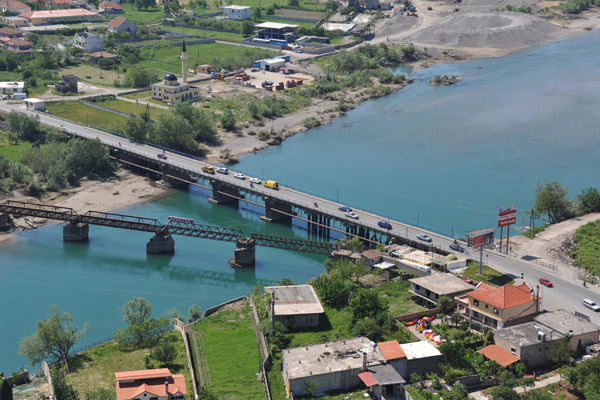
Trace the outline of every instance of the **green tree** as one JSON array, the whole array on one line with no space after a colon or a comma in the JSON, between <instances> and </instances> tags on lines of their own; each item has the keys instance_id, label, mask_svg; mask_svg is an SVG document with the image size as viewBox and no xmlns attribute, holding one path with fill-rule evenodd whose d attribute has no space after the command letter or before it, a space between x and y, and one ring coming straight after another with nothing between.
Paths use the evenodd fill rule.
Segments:
<instances>
[{"instance_id":1,"label":"green tree","mask_svg":"<svg viewBox=\"0 0 600 400\"><path fill-rule=\"evenodd\" d=\"M175 346L164 336L152 350L151 357L156 360L160 362L164 366L169 366L175 361L177 353Z\"/></svg>"},{"instance_id":2,"label":"green tree","mask_svg":"<svg viewBox=\"0 0 600 400\"><path fill-rule=\"evenodd\" d=\"M181 311L176 308L171 308L167 313L167 315L172 319L178 318L180 321L185 321L185 318L181 312Z\"/></svg>"},{"instance_id":3,"label":"green tree","mask_svg":"<svg viewBox=\"0 0 600 400\"><path fill-rule=\"evenodd\" d=\"M235 130L235 125L236 123L234 115L232 111L228 108L223 112L223 114L221 118L221 125L223 129L230 131Z\"/></svg>"},{"instance_id":4,"label":"green tree","mask_svg":"<svg viewBox=\"0 0 600 400\"><path fill-rule=\"evenodd\" d=\"M69 143L69 156L67 160L67 165L70 171L77 176L93 175L96 174L100 175L108 173L112 171L108 146L103 145L98 139L86 139L74 138Z\"/></svg>"},{"instance_id":5,"label":"green tree","mask_svg":"<svg viewBox=\"0 0 600 400\"><path fill-rule=\"evenodd\" d=\"M323 274L316 279L312 284L319 296L320 300L329 305L336 307L346 306L348 299L354 288L351 282L343 278L341 274L338 271L327 274Z\"/></svg>"},{"instance_id":6,"label":"green tree","mask_svg":"<svg viewBox=\"0 0 600 400\"><path fill-rule=\"evenodd\" d=\"M195 140L202 141L212 141L216 139L217 135L216 127L214 122L209 114L193 106L191 101L175 104L174 110L176 114L188 121L192 128Z\"/></svg>"},{"instance_id":7,"label":"green tree","mask_svg":"<svg viewBox=\"0 0 600 400\"><path fill-rule=\"evenodd\" d=\"M174 113L160 114L151 134L152 142L163 147L190 153L196 153L198 149L197 144L194 139L195 133L191 124L183 117Z\"/></svg>"},{"instance_id":8,"label":"green tree","mask_svg":"<svg viewBox=\"0 0 600 400\"><path fill-rule=\"evenodd\" d=\"M344 247L348 250L359 253L364 251L365 249L365 245L360 238L354 236L350 239L344 238L340 241L343 247Z\"/></svg>"},{"instance_id":9,"label":"green tree","mask_svg":"<svg viewBox=\"0 0 600 400\"><path fill-rule=\"evenodd\" d=\"M132 87L139 88L147 87L151 85L155 80L155 76L153 72L145 70L139 66L133 66L128 69L126 76L125 84Z\"/></svg>"},{"instance_id":10,"label":"green tree","mask_svg":"<svg viewBox=\"0 0 600 400\"><path fill-rule=\"evenodd\" d=\"M149 319L152 311L152 306L146 299L142 298L135 297L129 301L121 308L119 310L124 314L123 319L128 325L140 325L145 322Z\"/></svg>"},{"instance_id":11,"label":"green tree","mask_svg":"<svg viewBox=\"0 0 600 400\"><path fill-rule=\"evenodd\" d=\"M116 393L114 390L110 390L105 388L97 388L99 389L85 391L84 395L86 400L116 400Z\"/></svg>"},{"instance_id":12,"label":"green tree","mask_svg":"<svg viewBox=\"0 0 600 400\"><path fill-rule=\"evenodd\" d=\"M74 325L71 314L64 312L61 315L57 306L53 304L47 319L38 322L34 335L23 338L19 344L20 349L18 353L30 359L32 365L38 363L46 358L50 358L57 361L66 362L70 356L69 352L72 348L89 330L87 322L82 329Z\"/></svg>"},{"instance_id":13,"label":"green tree","mask_svg":"<svg viewBox=\"0 0 600 400\"><path fill-rule=\"evenodd\" d=\"M125 134L132 140L136 142L140 142L144 141L148 138L151 127L150 123L139 117L131 116L126 121L125 130Z\"/></svg>"},{"instance_id":14,"label":"green tree","mask_svg":"<svg viewBox=\"0 0 600 400\"><path fill-rule=\"evenodd\" d=\"M312 398L316 393L317 386L317 382L313 379L310 379L305 382L304 391L305 395L306 395Z\"/></svg>"},{"instance_id":15,"label":"green tree","mask_svg":"<svg viewBox=\"0 0 600 400\"><path fill-rule=\"evenodd\" d=\"M446 312L448 310L452 307L453 301L452 299L446 296L442 296L438 298L437 305L441 308L442 312Z\"/></svg>"},{"instance_id":16,"label":"green tree","mask_svg":"<svg viewBox=\"0 0 600 400\"><path fill-rule=\"evenodd\" d=\"M491 394L493 400L520 400L519 394L510 387L501 385L493 388Z\"/></svg>"},{"instance_id":17,"label":"green tree","mask_svg":"<svg viewBox=\"0 0 600 400\"><path fill-rule=\"evenodd\" d=\"M277 284L277 285L282 286L291 286L295 284L288 278L282 278Z\"/></svg>"},{"instance_id":18,"label":"green tree","mask_svg":"<svg viewBox=\"0 0 600 400\"><path fill-rule=\"evenodd\" d=\"M16 111L12 111L6 116L6 120L9 125L11 130L17 134L21 140L28 141L34 141L39 140L42 133L39 120L39 116L30 116L21 112Z\"/></svg>"},{"instance_id":19,"label":"green tree","mask_svg":"<svg viewBox=\"0 0 600 400\"><path fill-rule=\"evenodd\" d=\"M198 399L201 400L218 400L218 399L217 395L208 388L206 386L202 386L198 388Z\"/></svg>"},{"instance_id":20,"label":"green tree","mask_svg":"<svg viewBox=\"0 0 600 400\"><path fill-rule=\"evenodd\" d=\"M52 387L54 394L54 398L57 400L78 400L77 393L71 385L67 383L65 378L64 373L57 369L52 369L51 372L52 383Z\"/></svg>"},{"instance_id":21,"label":"green tree","mask_svg":"<svg viewBox=\"0 0 600 400\"><path fill-rule=\"evenodd\" d=\"M557 341L553 350L550 355L550 359L558 365L563 366L574 362L571 352L570 347L570 338L567 336Z\"/></svg>"},{"instance_id":22,"label":"green tree","mask_svg":"<svg viewBox=\"0 0 600 400\"><path fill-rule=\"evenodd\" d=\"M463 400L468 398L468 392L466 386L462 384L457 384L448 392L443 395L444 400Z\"/></svg>"},{"instance_id":23,"label":"green tree","mask_svg":"<svg viewBox=\"0 0 600 400\"><path fill-rule=\"evenodd\" d=\"M12 386L8 380L1 377L0 376L1 381L0 390L0 400L13 400L13 397Z\"/></svg>"},{"instance_id":24,"label":"green tree","mask_svg":"<svg viewBox=\"0 0 600 400\"><path fill-rule=\"evenodd\" d=\"M571 217L571 203L567 196L568 192L568 188L563 188L557 181L546 181L543 185L539 184L535 191L535 203L534 210L538 213L542 214L543 213L547 214L549 222L552 224L560 222Z\"/></svg>"},{"instance_id":25,"label":"green tree","mask_svg":"<svg viewBox=\"0 0 600 400\"><path fill-rule=\"evenodd\" d=\"M452 367L459 369L470 369L471 367L470 361L468 359L468 352L463 343L456 341L450 342L444 342L439 348L439 349L443 356L442 361Z\"/></svg>"},{"instance_id":26,"label":"green tree","mask_svg":"<svg viewBox=\"0 0 600 400\"><path fill-rule=\"evenodd\" d=\"M373 318L382 310L387 309L387 304L381 300L377 292L370 290L359 290L349 302L349 306L352 312L354 322L364 318Z\"/></svg>"},{"instance_id":27,"label":"green tree","mask_svg":"<svg viewBox=\"0 0 600 400\"><path fill-rule=\"evenodd\" d=\"M294 8L299 7L299 0L288 0L288 5L290 8Z\"/></svg>"},{"instance_id":28,"label":"green tree","mask_svg":"<svg viewBox=\"0 0 600 400\"><path fill-rule=\"evenodd\" d=\"M188 323L190 323L198 320L202 318L202 309L196 304L192 304L194 305L191 305L188 311Z\"/></svg>"},{"instance_id":29,"label":"green tree","mask_svg":"<svg viewBox=\"0 0 600 400\"><path fill-rule=\"evenodd\" d=\"M600 212L600 192L595 188L591 187L582 191L582 193L577 195L577 202L582 214L586 214L596 212Z\"/></svg>"},{"instance_id":30,"label":"green tree","mask_svg":"<svg viewBox=\"0 0 600 400\"><path fill-rule=\"evenodd\" d=\"M241 32L243 36L252 36L254 32L254 27L252 23L250 21L246 20L242 22L242 25Z\"/></svg>"}]
</instances>

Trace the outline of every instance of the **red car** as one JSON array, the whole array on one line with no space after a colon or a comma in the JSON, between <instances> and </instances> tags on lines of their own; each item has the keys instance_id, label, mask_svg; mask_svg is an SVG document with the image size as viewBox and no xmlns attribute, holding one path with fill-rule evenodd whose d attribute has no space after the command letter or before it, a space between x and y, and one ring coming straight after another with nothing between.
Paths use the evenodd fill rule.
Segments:
<instances>
[{"instance_id":1,"label":"red car","mask_svg":"<svg viewBox=\"0 0 600 400\"><path fill-rule=\"evenodd\" d=\"M162 153L158 153L157 156L158 158L163 159L167 159L167 156L166 155Z\"/></svg>"},{"instance_id":2,"label":"red car","mask_svg":"<svg viewBox=\"0 0 600 400\"><path fill-rule=\"evenodd\" d=\"M553 285L551 281L550 281L546 278L540 278L539 281L541 284L547 287L553 287Z\"/></svg>"}]
</instances>

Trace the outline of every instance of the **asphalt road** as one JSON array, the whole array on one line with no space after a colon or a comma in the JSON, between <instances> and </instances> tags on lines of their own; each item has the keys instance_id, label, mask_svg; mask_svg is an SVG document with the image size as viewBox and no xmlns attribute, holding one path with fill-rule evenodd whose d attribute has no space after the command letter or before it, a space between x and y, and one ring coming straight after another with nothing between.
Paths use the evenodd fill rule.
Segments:
<instances>
[{"instance_id":1,"label":"asphalt road","mask_svg":"<svg viewBox=\"0 0 600 400\"><path fill-rule=\"evenodd\" d=\"M371 213L355 209L354 212L359 216L358 220L348 218L338 208L341 204L284 187L279 190L273 190L255 183L252 188L249 181L237 179L233 176L236 171L230 171L229 175L219 174L212 175L201 171L201 167L210 165L201 161L166 151L167 160L161 160L170 165L186 169L194 174L215 179L237 186L245 191L291 202L298 206L330 216L347 223L355 222L374 231L414 240L417 233L425 233L433 239L432 245L447 250L454 239L392 220L390 221L392 228L389 232L376 224L381 220L388 220ZM600 289L596 286L584 288L579 280L532 262L514 258L492 251L484 250L482 262L504 273L510 274L520 282L522 272L525 282L534 287L538 285L538 279L545 276L554 283L553 289L539 285L540 295L543 299L541 309L552 310L561 308L570 312L578 311L588 315L595 324L600 325L600 314L584 307L581 302L583 298L588 298L600 304ZM45 113L26 111L22 105L11 105L4 101L0 101L0 110L7 112L15 110L38 116L42 124L57 128L84 138L98 138L102 143L141 155L151 159L157 159L157 155L160 151L153 147L137 143L73 122L61 119ZM467 254L474 258L479 258L479 251L467 248Z\"/></svg>"}]
</instances>

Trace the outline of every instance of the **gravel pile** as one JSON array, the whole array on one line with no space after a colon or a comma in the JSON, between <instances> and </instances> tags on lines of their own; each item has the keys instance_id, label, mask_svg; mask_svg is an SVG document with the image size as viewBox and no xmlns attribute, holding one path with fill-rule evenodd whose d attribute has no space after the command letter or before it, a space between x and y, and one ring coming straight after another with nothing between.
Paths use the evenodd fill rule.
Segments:
<instances>
[{"instance_id":1,"label":"gravel pile","mask_svg":"<svg viewBox=\"0 0 600 400\"><path fill-rule=\"evenodd\" d=\"M460 4L456 5L463 10L471 12L484 12L491 11L499 9L505 9L506 5L510 5L517 8L523 5L529 5L534 10L540 8L536 5L537 1L527 0L462 0Z\"/></svg>"},{"instance_id":2,"label":"gravel pile","mask_svg":"<svg viewBox=\"0 0 600 400\"><path fill-rule=\"evenodd\" d=\"M416 43L437 46L509 49L529 46L549 41L558 34L559 28L549 22L532 16L528 14L509 12L477 13L461 13L448 16L435 25L421 30L411 35L409 39Z\"/></svg>"}]
</instances>

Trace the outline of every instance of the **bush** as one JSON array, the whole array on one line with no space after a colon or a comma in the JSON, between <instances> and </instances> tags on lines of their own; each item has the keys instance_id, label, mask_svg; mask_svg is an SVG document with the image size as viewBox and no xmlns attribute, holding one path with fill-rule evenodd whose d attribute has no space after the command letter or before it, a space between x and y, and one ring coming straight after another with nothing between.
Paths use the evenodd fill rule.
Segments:
<instances>
[{"instance_id":1,"label":"bush","mask_svg":"<svg viewBox=\"0 0 600 400\"><path fill-rule=\"evenodd\" d=\"M318 119L314 117L310 117L303 120L302 123L305 128L310 129L318 127L322 124L321 123Z\"/></svg>"},{"instance_id":2,"label":"bush","mask_svg":"<svg viewBox=\"0 0 600 400\"><path fill-rule=\"evenodd\" d=\"M266 130L261 130L260 132L259 130L258 136L259 140L263 141L267 141L270 137L270 133Z\"/></svg>"}]
</instances>

